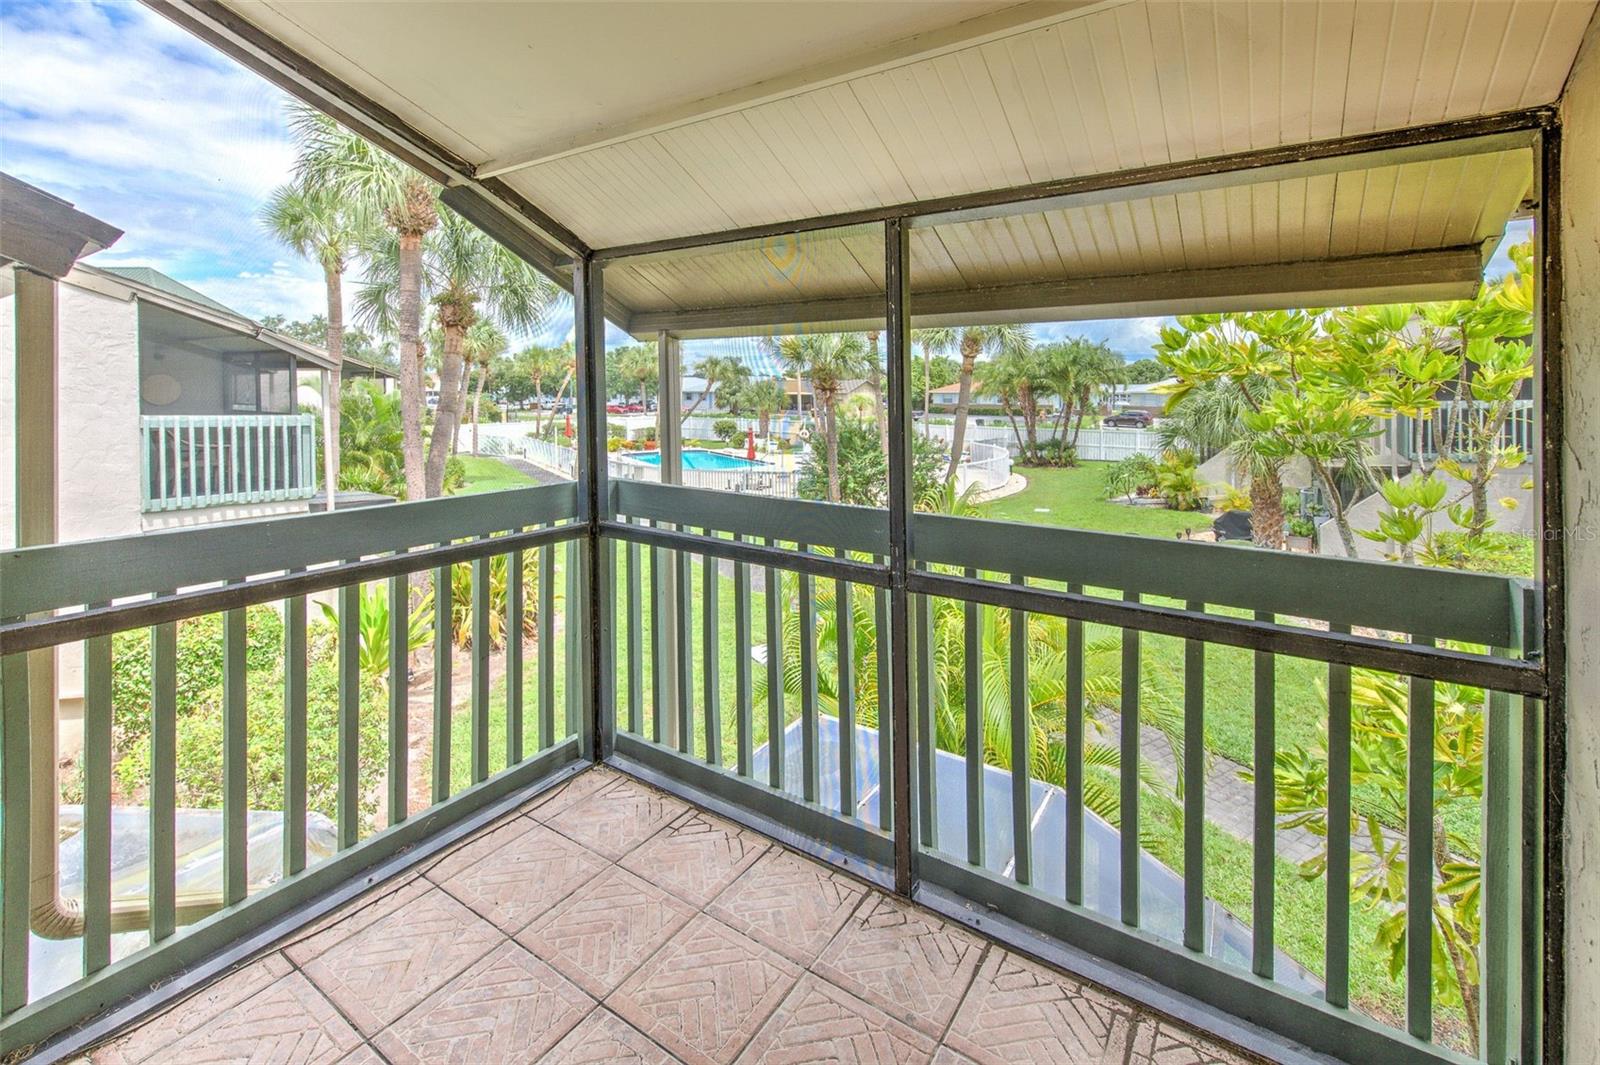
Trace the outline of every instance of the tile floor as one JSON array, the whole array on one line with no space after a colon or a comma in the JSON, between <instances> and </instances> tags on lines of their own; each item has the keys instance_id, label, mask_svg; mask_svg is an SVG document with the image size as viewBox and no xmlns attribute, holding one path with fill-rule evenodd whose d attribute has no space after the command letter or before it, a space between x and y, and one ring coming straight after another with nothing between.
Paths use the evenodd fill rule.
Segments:
<instances>
[{"instance_id":1,"label":"tile floor","mask_svg":"<svg viewBox=\"0 0 1600 1065\"><path fill-rule=\"evenodd\" d=\"M1248 1056L992 943L772 842L608 769L587 771L410 875L391 881L90 1055L93 1063L324 1062L578 1063L893 1062L1155 1065L1243 1064Z\"/></svg>"}]
</instances>

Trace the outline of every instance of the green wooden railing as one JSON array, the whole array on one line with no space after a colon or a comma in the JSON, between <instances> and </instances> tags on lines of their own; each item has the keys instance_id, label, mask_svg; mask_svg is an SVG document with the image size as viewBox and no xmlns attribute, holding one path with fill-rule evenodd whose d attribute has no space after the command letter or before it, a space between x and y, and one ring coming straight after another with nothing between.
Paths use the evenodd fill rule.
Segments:
<instances>
[{"instance_id":1,"label":"green wooden railing","mask_svg":"<svg viewBox=\"0 0 1600 1065\"><path fill-rule=\"evenodd\" d=\"M361 877L362 872L579 758L589 745L586 685L576 683L588 637L579 579L588 553L587 524L578 522L576 486L563 485L335 514L317 514L5 552L0 558L0 676L5 700L0 750L0 1057L52 1035L180 972ZM212 879L181 879L178 848L180 732L213 713L220 714L218 841L220 868ZM63 893L55 770L55 662L64 655L82 655L83 669L82 892ZM135 800L146 809L148 849L143 891L111 891L116 758L150 765ZM412 782L413 663L426 645L433 649L427 780ZM281 710L282 748L262 765L251 732L265 725L257 699ZM81 959L65 986L41 986L38 965L66 950ZM267 869L251 851L263 818L279 827L281 857ZM196 661L187 645L203 622L216 620L220 644ZM182 655L220 675L218 690L196 696ZM282 780L282 802L265 811L250 802L263 777ZM333 755L332 783L314 793L307 782L323 768L317 752ZM281 620L281 637L255 634L263 609ZM307 722L333 717L332 750ZM452 666L465 655L467 692L454 691ZM362 805L374 777L383 780L379 802ZM332 696L316 679L332 672ZM331 836L319 850L318 825Z\"/></svg>"},{"instance_id":2,"label":"green wooden railing","mask_svg":"<svg viewBox=\"0 0 1600 1065\"><path fill-rule=\"evenodd\" d=\"M141 481L143 509L147 512L306 499L317 492L316 417L310 414L288 415L182 415L142 416Z\"/></svg>"},{"instance_id":3,"label":"green wooden railing","mask_svg":"<svg viewBox=\"0 0 1600 1065\"><path fill-rule=\"evenodd\" d=\"M1364 670L1404 676L1409 729L1403 853L1434 853L1434 712L1439 684L1470 685L1484 693L1480 998L1482 1059L1525 1060L1537 1030L1541 695L1536 602L1526 583L1485 575L920 514L910 517L908 671L892 663L892 591L886 511L633 482L610 483L600 521L583 521L575 484L24 550L0 555L0 678L5 692L0 777L0 1054L60 1031L349 883L364 870L564 765L609 754L613 762L893 886L896 860L911 851L919 901L981 926L996 915L1308 1045L1362 1060L1460 1061L1463 1055L1435 1040L1432 904L1440 895L1430 861L1406 867L1408 940L1431 947L1404 954L1402 1023L1389 1026L1352 1007L1352 863L1358 839L1351 745L1352 679ZM1160 817L1134 770L1116 777L1116 824L1094 813L1086 740L1097 697L1085 664L1100 633L1113 635L1121 765L1139 764L1148 671L1159 647L1176 648L1178 740L1196 741L1208 731L1223 670L1249 689L1253 777L1247 904L1223 913L1208 888L1206 754L1201 741L1181 744L1180 858L1156 864L1140 838ZM1295 661L1320 671L1327 734L1329 810L1321 959L1304 959L1320 987L1291 981L1276 924L1277 818L1273 777L1280 668ZM220 616L220 879L198 891L179 883L176 853L180 632L195 619ZM248 861L251 709L260 685L249 612L270 603L282 618L282 747L281 858L266 876ZM149 634L147 736L148 887L130 896L110 890L115 758L127 757L129 712L116 668L128 632ZM63 898L59 879L50 656L84 657L83 891ZM467 655L466 692L455 692L449 668L434 671L428 778L412 788L409 646L422 642L440 664ZM307 715L317 650L335 655L335 783L313 799ZM68 986L29 993L29 969L43 942L66 940L82 959ZM382 714L383 815L362 809L360 782L375 753L362 738L371 714ZM1059 672L1050 736L1039 734L1029 682L1041 668ZM1062 654L1045 664L1029 650L1028 618L1062 619ZM388 612L383 660L374 662L365 598L409 604ZM1179 885L1178 920L1165 929L1146 889L1167 876ZM317 862L306 826L319 800L333 832L330 853ZM1210 948L1222 920L1249 936L1236 960ZM999 616L1010 625L988 672L983 625ZM534 642L493 650L493 630L520 632L531 615ZM431 628L415 633L407 612L431 594ZM896 737L889 703L909 702L910 737ZM897 794L906 797L911 838L896 837ZM125 957L113 946L125 931L146 935ZM1060 774L1034 752L1060 743ZM960 674L963 701L953 706L943 679ZM330 627L319 627L309 601L330 603ZM976 693L1003 683L998 712ZM953 608L960 624L935 631L934 617ZM1110 876L1114 893L1096 903L1096 886Z\"/></svg>"}]
</instances>

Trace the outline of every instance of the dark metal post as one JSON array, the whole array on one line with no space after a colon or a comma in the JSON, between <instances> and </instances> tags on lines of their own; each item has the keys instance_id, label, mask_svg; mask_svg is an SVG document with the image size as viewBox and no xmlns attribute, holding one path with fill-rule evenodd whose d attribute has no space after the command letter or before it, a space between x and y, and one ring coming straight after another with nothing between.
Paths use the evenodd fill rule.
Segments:
<instances>
[{"instance_id":1,"label":"dark metal post","mask_svg":"<svg viewBox=\"0 0 1600 1065\"><path fill-rule=\"evenodd\" d=\"M910 618L907 579L910 558L909 521L911 510L912 474L909 385L910 345L909 302L909 231L904 219L895 218L885 222L886 260L886 348L887 352L890 606L890 678L893 824L895 852L895 889L908 897L915 885L915 841L912 829L912 764L910 686Z\"/></svg>"},{"instance_id":2,"label":"dark metal post","mask_svg":"<svg viewBox=\"0 0 1600 1065\"><path fill-rule=\"evenodd\" d=\"M607 437L602 268L586 256L574 265L574 328L578 373L579 445L578 449L579 517L587 526L587 551L581 553L587 560L587 660L591 677L583 686L590 757L599 762L610 752L614 739L614 676L607 620L611 611L610 541L602 541L601 524L609 515L609 494L607 484ZM577 622L569 615L568 624Z\"/></svg>"}]
</instances>

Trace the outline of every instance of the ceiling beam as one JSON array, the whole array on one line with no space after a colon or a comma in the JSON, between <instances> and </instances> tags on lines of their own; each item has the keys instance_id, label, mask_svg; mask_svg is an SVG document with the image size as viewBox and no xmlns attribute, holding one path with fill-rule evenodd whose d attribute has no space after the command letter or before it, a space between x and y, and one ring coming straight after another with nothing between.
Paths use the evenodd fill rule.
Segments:
<instances>
[{"instance_id":1,"label":"ceiling beam","mask_svg":"<svg viewBox=\"0 0 1600 1065\"><path fill-rule=\"evenodd\" d=\"M1171 314L1470 298L1481 282L1481 250L1476 244L1422 252L1128 275L1084 277L1014 285L911 293L910 312L917 326L987 324L1154 316ZM663 330L679 337L746 336L769 330L783 333L857 330L884 323L885 305L882 295L666 311L637 311L628 330L641 340Z\"/></svg>"},{"instance_id":2,"label":"ceiling beam","mask_svg":"<svg viewBox=\"0 0 1600 1065\"><path fill-rule=\"evenodd\" d=\"M1094 0L1034 0L908 37L872 49L786 73L697 100L546 140L480 163L476 171L479 178L496 177L564 157L764 104L986 43L1067 19L1099 4Z\"/></svg>"}]
</instances>

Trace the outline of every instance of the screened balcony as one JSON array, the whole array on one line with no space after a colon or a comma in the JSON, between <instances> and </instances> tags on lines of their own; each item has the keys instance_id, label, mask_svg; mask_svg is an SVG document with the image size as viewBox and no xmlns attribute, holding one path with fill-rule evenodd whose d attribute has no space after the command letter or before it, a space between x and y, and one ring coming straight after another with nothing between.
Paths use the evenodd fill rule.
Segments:
<instances>
[{"instance_id":1,"label":"screened balcony","mask_svg":"<svg viewBox=\"0 0 1600 1065\"><path fill-rule=\"evenodd\" d=\"M1569 640L1566 604L1589 541L1564 535L1562 448L1581 444L1569 403L1596 383L1570 364L1562 310L1597 279L1562 269L1563 136L1596 137L1557 106L1593 5L1513 6L1547 46L1508 51L1446 4L1429 10L1458 30L1410 76L1383 80L1391 41L1382 19L1303 27L1372 104L1315 92L1314 62L1268 62L1286 83L1251 81L1255 108L1182 109L1101 92L1081 136L1027 108L1094 97L1062 67L1028 65L1057 32L1185 43L1171 11L1141 2L1064 11L985 9L952 26L936 5L906 5L889 27L841 10L839 27L894 54L710 98L699 83L582 131L558 125L583 96L524 91L523 11L413 6L404 36L354 31L340 6L153 5L285 88L361 127L441 186L440 200L560 282L573 298L577 401L571 444L499 444L572 479L540 487L72 544L36 533L3 556L0 1054L129 1062L259 1056L289 1060L679 1060L1555 1062L1582 1057L1583 1003L1566 990L1563 764L1568 685L1594 662ZM1472 299L1511 220L1532 221L1534 387L1506 434L1534 455L1527 477L1543 530L1530 577L1003 520L918 491L920 373L914 329ZM876 475L852 505L832 483L770 492L747 477L694 480L681 418L662 417L654 477L608 459L607 324L657 351L656 409L680 412L688 344L862 335L883 375L860 429ZM1264 62L1224 12L1206 46L1187 50L1179 83L1199 100L1205 71ZM82 658L82 779L59 779L59 661ZM416 42L464 32L486 52L448 91L423 76ZM716 73L727 41L643 9L637 37L691 48ZM1018 154L919 151L965 106L963 131L1008 130ZM993 97L931 105L950 67L1011 71ZM815 108L846 94L873 117L777 123L768 105ZM755 50L785 36L734 7L719 30ZM789 127L793 164L758 174L753 143ZM640 164L634 140L649 137L657 163L694 138L707 170ZM1484 51L1515 68L1470 92L1455 70ZM791 11L784 46L844 62ZM1282 714L1289 686L1315 703L1301 720ZM1228 727L1234 760L1220 767L1209 737ZM567 31L606 35L587 8ZM956 434L944 452L952 477L966 453ZM1312 123L1279 103L1303 89Z\"/></svg>"}]
</instances>

